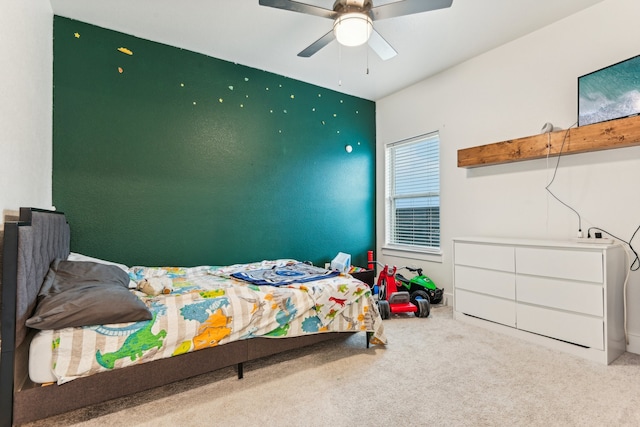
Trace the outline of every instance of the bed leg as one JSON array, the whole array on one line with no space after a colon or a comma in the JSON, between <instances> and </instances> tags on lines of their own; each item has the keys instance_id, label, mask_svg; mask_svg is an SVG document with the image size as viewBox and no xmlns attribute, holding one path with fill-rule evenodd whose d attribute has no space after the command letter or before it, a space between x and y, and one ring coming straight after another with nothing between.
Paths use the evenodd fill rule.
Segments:
<instances>
[{"instance_id":1,"label":"bed leg","mask_svg":"<svg viewBox=\"0 0 640 427\"><path fill-rule=\"evenodd\" d=\"M372 336L372 332L366 332L366 347L367 349L370 348L370 337Z\"/></svg>"},{"instance_id":2,"label":"bed leg","mask_svg":"<svg viewBox=\"0 0 640 427\"><path fill-rule=\"evenodd\" d=\"M243 364L241 361L237 366L238 375L238 379L242 379L243 377Z\"/></svg>"}]
</instances>

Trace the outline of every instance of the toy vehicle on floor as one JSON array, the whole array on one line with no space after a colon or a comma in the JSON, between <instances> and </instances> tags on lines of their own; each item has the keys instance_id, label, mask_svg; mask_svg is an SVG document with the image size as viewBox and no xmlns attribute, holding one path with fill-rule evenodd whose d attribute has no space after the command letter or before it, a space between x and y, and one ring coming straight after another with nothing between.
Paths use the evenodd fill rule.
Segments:
<instances>
[{"instance_id":1,"label":"toy vehicle on floor","mask_svg":"<svg viewBox=\"0 0 640 427\"><path fill-rule=\"evenodd\" d=\"M410 293L411 302L415 304L415 300L422 298L423 299L428 299L431 304L438 304L442 302L443 296L443 289L437 287L431 279L423 274L423 269L421 268L403 267L399 270L404 269L417 274L409 280L400 274L396 274L396 280L400 282L403 288Z\"/></svg>"},{"instance_id":2,"label":"toy vehicle on floor","mask_svg":"<svg viewBox=\"0 0 640 427\"><path fill-rule=\"evenodd\" d=\"M377 283L378 291L378 309L383 320L390 318L391 314L402 313L413 313L417 317L428 317L430 313L430 303L428 298L423 298L415 299L415 303L411 301L411 297L409 292L405 290L399 289L399 283L396 277L397 267L391 267L384 265L382 270L379 274ZM381 266L383 264L376 262Z\"/></svg>"}]
</instances>

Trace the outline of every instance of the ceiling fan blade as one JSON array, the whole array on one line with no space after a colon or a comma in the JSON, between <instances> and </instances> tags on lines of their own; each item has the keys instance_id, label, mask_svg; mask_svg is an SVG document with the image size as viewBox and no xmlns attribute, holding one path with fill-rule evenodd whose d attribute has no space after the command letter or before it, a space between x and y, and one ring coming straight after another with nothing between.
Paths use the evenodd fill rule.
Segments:
<instances>
[{"instance_id":1,"label":"ceiling fan blade","mask_svg":"<svg viewBox=\"0 0 640 427\"><path fill-rule=\"evenodd\" d=\"M335 19L338 15L335 11L299 2L288 0L259 0L259 5L281 9L313 15L331 19Z\"/></svg>"},{"instance_id":2,"label":"ceiling fan blade","mask_svg":"<svg viewBox=\"0 0 640 427\"><path fill-rule=\"evenodd\" d=\"M401 16L425 12L439 9L451 7L453 0L403 0L371 8L370 14L373 21Z\"/></svg>"},{"instance_id":3,"label":"ceiling fan blade","mask_svg":"<svg viewBox=\"0 0 640 427\"><path fill-rule=\"evenodd\" d=\"M318 51L334 40L335 36L333 30L331 30L319 39L306 48L297 55L300 57L309 57L313 55Z\"/></svg>"},{"instance_id":4,"label":"ceiling fan blade","mask_svg":"<svg viewBox=\"0 0 640 427\"><path fill-rule=\"evenodd\" d=\"M372 32L368 42L369 45L380 58L385 61L392 58L397 55L397 51L374 29Z\"/></svg>"}]
</instances>

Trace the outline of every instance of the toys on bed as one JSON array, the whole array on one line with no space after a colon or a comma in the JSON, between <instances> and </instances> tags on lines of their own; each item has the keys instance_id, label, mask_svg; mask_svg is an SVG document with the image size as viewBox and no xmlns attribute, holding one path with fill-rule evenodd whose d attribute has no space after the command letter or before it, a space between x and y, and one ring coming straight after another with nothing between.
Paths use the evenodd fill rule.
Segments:
<instances>
[{"instance_id":1,"label":"toys on bed","mask_svg":"<svg viewBox=\"0 0 640 427\"><path fill-rule=\"evenodd\" d=\"M162 294L168 294L172 292L173 286L171 278L167 277L153 277L144 279L138 282L138 290L150 296L156 296Z\"/></svg>"}]
</instances>

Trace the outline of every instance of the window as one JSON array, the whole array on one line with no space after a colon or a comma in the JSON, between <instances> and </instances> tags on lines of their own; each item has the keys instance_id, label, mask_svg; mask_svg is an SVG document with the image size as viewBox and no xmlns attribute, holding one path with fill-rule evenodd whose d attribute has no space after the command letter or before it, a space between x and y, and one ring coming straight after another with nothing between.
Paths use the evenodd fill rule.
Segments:
<instances>
[{"instance_id":1,"label":"window","mask_svg":"<svg viewBox=\"0 0 640 427\"><path fill-rule=\"evenodd\" d=\"M390 246L400 246L404 248L425 251L440 249L440 180L439 137L438 132L428 134L386 145L386 243Z\"/></svg>"}]
</instances>

